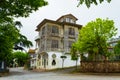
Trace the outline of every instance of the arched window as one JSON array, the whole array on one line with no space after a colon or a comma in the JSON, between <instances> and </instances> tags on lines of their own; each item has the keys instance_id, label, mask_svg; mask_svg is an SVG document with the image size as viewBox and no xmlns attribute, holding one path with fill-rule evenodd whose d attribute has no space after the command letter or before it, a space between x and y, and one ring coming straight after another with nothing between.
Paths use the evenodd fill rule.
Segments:
<instances>
[{"instance_id":1,"label":"arched window","mask_svg":"<svg viewBox=\"0 0 120 80\"><path fill-rule=\"evenodd\" d=\"M56 62L53 58L52 65L55 66L56 64Z\"/></svg>"},{"instance_id":2,"label":"arched window","mask_svg":"<svg viewBox=\"0 0 120 80\"><path fill-rule=\"evenodd\" d=\"M53 60L52 61L52 65L55 66L56 64L56 54L53 54L52 56Z\"/></svg>"}]
</instances>

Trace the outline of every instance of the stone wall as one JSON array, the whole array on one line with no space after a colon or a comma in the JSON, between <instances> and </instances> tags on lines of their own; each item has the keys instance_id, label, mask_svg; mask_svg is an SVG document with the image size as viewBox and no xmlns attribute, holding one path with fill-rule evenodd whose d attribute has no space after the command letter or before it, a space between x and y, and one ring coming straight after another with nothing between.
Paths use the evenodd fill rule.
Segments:
<instances>
[{"instance_id":1,"label":"stone wall","mask_svg":"<svg viewBox=\"0 0 120 80\"><path fill-rule=\"evenodd\" d=\"M116 72L120 72L120 61L105 61L107 62L101 61L81 61L81 65L80 68L81 72L112 72L112 73Z\"/></svg>"}]
</instances>

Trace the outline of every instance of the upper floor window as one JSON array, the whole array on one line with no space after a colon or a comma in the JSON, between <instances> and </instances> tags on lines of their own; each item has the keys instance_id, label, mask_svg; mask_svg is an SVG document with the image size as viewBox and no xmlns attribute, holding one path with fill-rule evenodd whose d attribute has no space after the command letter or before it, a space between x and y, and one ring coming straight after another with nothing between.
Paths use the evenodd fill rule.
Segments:
<instances>
[{"instance_id":1,"label":"upper floor window","mask_svg":"<svg viewBox=\"0 0 120 80\"><path fill-rule=\"evenodd\" d=\"M75 22L72 18L66 18L66 22L72 23L76 23Z\"/></svg>"},{"instance_id":2,"label":"upper floor window","mask_svg":"<svg viewBox=\"0 0 120 80\"><path fill-rule=\"evenodd\" d=\"M52 33L59 33L59 31L58 27L54 26L52 28Z\"/></svg>"},{"instance_id":3,"label":"upper floor window","mask_svg":"<svg viewBox=\"0 0 120 80\"><path fill-rule=\"evenodd\" d=\"M43 27L42 30L42 35L46 34L45 33L45 27Z\"/></svg>"},{"instance_id":4,"label":"upper floor window","mask_svg":"<svg viewBox=\"0 0 120 80\"><path fill-rule=\"evenodd\" d=\"M75 31L74 28L69 28L69 35L75 35Z\"/></svg>"},{"instance_id":5,"label":"upper floor window","mask_svg":"<svg viewBox=\"0 0 120 80\"><path fill-rule=\"evenodd\" d=\"M58 40L52 40L51 48L58 48Z\"/></svg>"}]
</instances>

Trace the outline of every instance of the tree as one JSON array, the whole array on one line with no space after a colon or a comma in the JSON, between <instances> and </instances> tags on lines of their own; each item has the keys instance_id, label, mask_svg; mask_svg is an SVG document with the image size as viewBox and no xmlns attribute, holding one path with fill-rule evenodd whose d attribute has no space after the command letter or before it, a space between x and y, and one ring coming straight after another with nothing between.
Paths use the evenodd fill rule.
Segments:
<instances>
[{"instance_id":1,"label":"tree","mask_svg":"<svg viewBox=\"0 0 120 80\"><path fill-rule=\"evenodd\" d=\"M39 9L39 7L46 6L48 3L46 1L42 0L0 0L0 45L3 45L1 46L0 47L0 60L6 60L6 56L10 53L12 52L13 47L15 44L19 44L25 47L30 47L32 45L30 41L28 40L27 39L24 35L20 34L20 30L16 27L16 23L17 25L21 23L17 22L15 22L14 19L16 17L28 17L30 13ZM21 26L20 24L19 26Z\"/></svg>"},{"instance_id":2,"label":"tree","mask_svg":"<svg viewBox=\"0 0 120 80\"><path fill-rule=\"evenodd\" d=\"M23 52L18 51L13 53L14 59L16 58L17 60L18 66L24 66L25 62L28 60L29 56L27 53L23 53Z\"/></svg>"},{"instance_id":3,"label":"tree","mask_svg":"<svg viewBox=\"0 0 120 80\"><path fill-rule=\"evenodd\" d=\"M73 43L71 49L70 54L71 52L71 59L76 61L76 69L77 71L77 67L78 55L77 50L78 52L77 48L77 44L75 43Z\"/></svg>"},{"instance_id":4,"label":"tree","mask_svg":"<svg viewBox=\"0 0 120 80\"><path fill-rule=\"evenodd\" d=\"M7 57L7 65L11 67L13 67L14 61L12 60L16 59L16 61L18 64L18 66L24 66L29 57L30 56L26 53L19 51L15 52L10 53L12 54L7 55L6 59Z\"/></svg>"},{"instance_id":5,"label":"tree","mask_svg":"<svg viewBox=\"0 0 120 80\"><path fill-rule=\"evenodd\" d=\"M28 48L32 46L33 46L32 42L27 39L24 35L20 34L19 35L18 39L15 43L14 48L16 50L21 50L21 51L25 50L24 47Z\"/></svg>"},{"instance_id":6,"label":"tree","mask_svg":"<svg viewBox=\"0 0 120 80\"><path fill-rule=\"evenodd\" d=\"M115 46L114 49L114 53L116 57L117 59L117 56L119 60L120 58L120 39Z\"/></svg>"},{"instance_id":7,"label":"tree","mask_svg":"<svg viewBox=\"0 0 120 80\"><path fill-rule=\"evenodd\" d=\"M17 40L14 45L14 50L21 50L21 51L25 50L24 47L30 48L29 47L33 46L32 42L28 40L26 36L25 36L20 33L19 32L19 36ZM18 21L16 21L15 24L17 28L21 28L22 26L22 24Z\"/></svg>"},{"instance_id":8,"label":"tree","mask_svg":"<svg viewBox=\"0 0 120 80\"><path fill-rule=\"evenodd\" d=\"M83 4L87 4L85 5L89 8L91 5L92 4L98 5L99 2L100 4L105 1L105 0L79 0L78 6ZM111 1L112 0L110 0L106 0L109 4Z\"/></svg>"},{"instance_id":9,"label":"tree","mask_svg":"<svg viewBox=\"0 0 120 80\"><path fill-rule=\"evenodd\" d=\"M13 22L11 21L9 22L5 21L7 22L2 22L0 25L0 46L1 44L0 49L0 60L4 60L7 58L4 58L8 55L7 54L11 53L13 48L14 42L16 42L19 35L19 32L17 28L15 27Z\"/></svg>"},{"instance_id":10,"label":"tree","mask_svg":"<svg viewBox=\"0 0 120 80\"><path fill-rule=\"evenodd\" d=\"M113 20L103 19L98 18L94 21L92 21L90 22L80 30L79 35L78 41L76 42L78 47L79 44L78 50L82 53L88 53L88 60L92 60L93 61L98 59L102 59L100 58L99 58L101 54L101 58L103 55L105 59L105 61L108 55L107 52L108 54L108 45L107 41L111 38L116 35L117 31L117 28L115 28Z\"/></svg>"},{"instance_id":11,"label":"tree","mask_svg":"<svg viewBox=\"0 0 120 80\"><path fill-rule=\"evenodd\" d=\"M8 18L15 17L28 17L31 12L32 14L32 11L35 11L39 9L39 7L46 6L48 3L44 0L0 0L0 13L1 11L0 15L0 19L7 20Z\"/></svg>"}]
</instances>

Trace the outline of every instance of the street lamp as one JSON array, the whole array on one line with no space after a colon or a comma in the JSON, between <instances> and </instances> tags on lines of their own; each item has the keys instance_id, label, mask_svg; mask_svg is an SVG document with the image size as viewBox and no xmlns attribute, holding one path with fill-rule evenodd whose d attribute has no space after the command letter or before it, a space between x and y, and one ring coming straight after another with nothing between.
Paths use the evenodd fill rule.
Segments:
<instances>
[{"instance_id":1,"label":"street lamp","mask_svg":"<svg viewBox=\"0 0 120 80\"><path fill-rule=\"evenodd\" d=\"M64 55L63 55L59 58L62 58L62 69L64 66L64 61L67 57Z\"/></svg>"}]
</instances>

